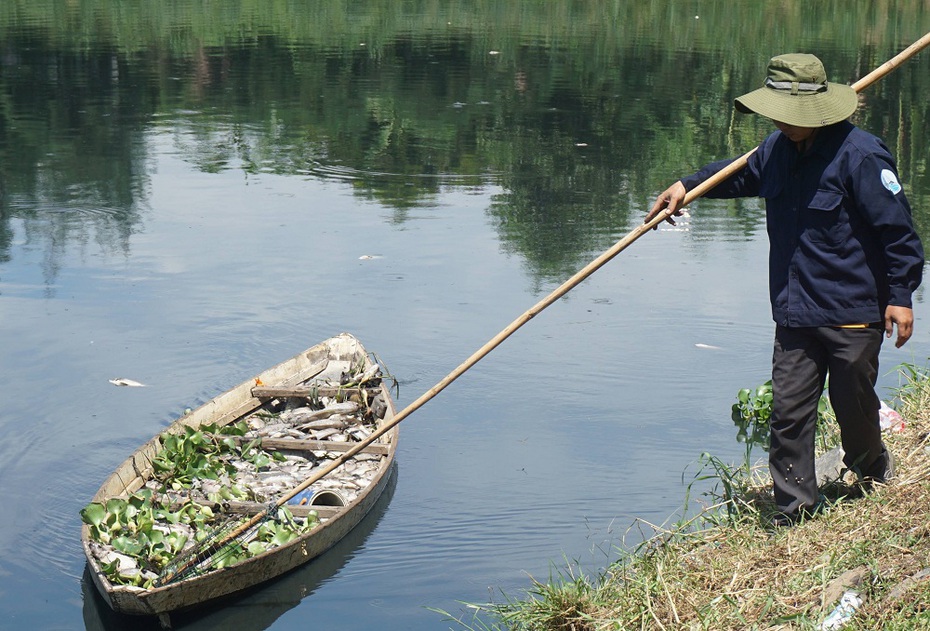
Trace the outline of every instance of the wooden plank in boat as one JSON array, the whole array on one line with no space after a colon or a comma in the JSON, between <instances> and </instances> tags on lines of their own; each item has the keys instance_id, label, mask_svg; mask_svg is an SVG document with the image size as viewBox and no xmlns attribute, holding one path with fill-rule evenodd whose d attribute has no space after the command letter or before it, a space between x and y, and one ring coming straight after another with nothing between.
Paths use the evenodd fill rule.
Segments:
<instances>
[{"instance_id":1,"label":"wooden plank in boat","mask_svg":"<svg viewBox=\"0 0 930 631\"><path fill-rule=\"evenodd\" d=\"M286 505L287 509L296 517L306 517L312 511L316 511L320 518L330 518L346 507L334 506L312 505L304 504L306 505ZM231 514L256 515L268 508L268 503L237 501L229 501L222 504ZM198 501L199 504L210 506L212 508L219 507L219 503L211 502Z\"/></svg>"},{"instance_id":2,"label":"wooden plank in boat","mask_svg":"<svg viewBox=\"0 0 930 631\"><path fill-rule=\"evenodd\" d=\"M325 396L329 397L357 392L364 389L370 396L376 395L380 390L380 386L361 388L357 386L293 386L289 387L281 386L255 386L251 392L253 397L265 399L270 398L307 398Z\"/></svg>"},{"instance_id":3,"label":"wooden plank in boat","mask_svg":"<svg viewBox=\"0 0 930 631\"><path fill-rule=\"evenodd\" d=\"M353 442L342 442L318 440L278 438L263 438L260 445L264 449L279 451L283 450L294 451L322 451L345 452L357 445ZM383 443L375 442L361 449L359 453L365 453L381 455L389 454L390 445ZM238 443L248 442L249 439L233 436L232 438Z\"/></svg>"}]
</instances>

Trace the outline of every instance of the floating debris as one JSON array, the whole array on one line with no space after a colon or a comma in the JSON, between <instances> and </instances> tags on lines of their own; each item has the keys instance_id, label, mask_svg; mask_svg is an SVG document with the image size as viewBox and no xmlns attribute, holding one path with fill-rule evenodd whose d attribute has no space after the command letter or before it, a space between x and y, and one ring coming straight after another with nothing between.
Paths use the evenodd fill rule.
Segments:
<instances>
[{"instance_id":1,"label":"floating debris","mask_svg":"<svg viewBox=\"0 0 930 631\"><path fill-rule=\"evenodd\" d=\"M109 383L117 386L126 387L143 387L146 385L132 379L122 378L109 379Z\"/></svg>"}]
</instances>

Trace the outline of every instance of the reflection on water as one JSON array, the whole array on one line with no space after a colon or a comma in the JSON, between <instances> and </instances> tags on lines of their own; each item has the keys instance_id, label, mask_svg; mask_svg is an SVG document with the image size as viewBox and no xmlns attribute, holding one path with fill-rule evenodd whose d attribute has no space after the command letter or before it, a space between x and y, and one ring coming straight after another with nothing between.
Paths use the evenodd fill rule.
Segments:
<instances>
[{"instance_id":1,"label":"reflection on water","mask_svg":"<svg viewBox=\"0 0 930 631\"><path fill-rule=\"evenodd\" d=\"M755 85L768 50L788 45L777 41L733 49L745 40L714 39L714 46L671 49L644 26L661 15L655 2L622 16L598 6L515 10L489 5L486 13L457 12L423 1L438 13L392 10L383 2L362 3L353 9L304 8L308 15L254 11L244 5L207 18L180 2L160 16L141 6L116 16L103 0L65 11L55 3L26 3L16 0L0 11L4 47L0 77L0 174L6 206L0 234L9 234L10 217L40 218L46 241L94 239L113 252L126 252L147 208L151 148L142 139L150 125L170 130L180 156L205 174L233 168L247 175L271 173L349 181L360 198L398 209L429 206L450 188L504 187L492 210L506 247L525 258L534 274L550 280L562 277L631 223L629 201L644 199L671 179L707 161L749 149L767 131L764 121L732 116L732 97ZM900 157L902 173L918 201L927 199L927 156L917 146L927 130L926 84L925 59L916 61L866 95L859 122L885 137ZM898 50L906 35L860 49L858 29L871 26L853 21L837 33L836 44L822 46L828 66L850 82ZM733 15L710 8L688 24L689 38L732 31ZM89 230L68 235L69 224L47 217L47 208L64 213L107 214L122 227L82 217ZM752 220L720 222L718 233L754 231ZM573 28L552 38L560 19L570 19ZM915 203L923 227L926 204ZM255 20L250 31L235 25ZM336 46L334 33L349 34ZM901 20L913 17L901 7ZM366 30L378 22L385 30ZM740 9L751 17L755 7Z\"/></svg>"},{"instance_id":2,"label":"reflection on water","mask_svg":"<svg viewBox=\"0 0 930 631\"><path fill-rule=\"evenodd\" d=\"M112 1L3 0L0 13L0 379L9 394L0 413L0 480L7 508L0 520L0 608L25 628L74 628L81 614L78 512L112 468L182 411L303 347L347 329L386 360L408 402L435 383L520 313L638 223L657 190L708 161L744 152L770 131L765 120L733 114L732 97L756 87L770 55L798 49L820 52L835 80L851 83L930 29L925 4L878 0L871 11L850 11L844 1L731 2L560 3L439 0L330 2L121 3ZM434 629L438 618L427 607L449 610L527 587L527 572L541 579L565 555L595 570L639 537L634 518L660 523L681 507L683 471L703 450L729 460L744 458L730 415L736 393L768 379L772 328L767 302L763 213L757 200L697 202L688 232L656 231L559 301L406 422L398 456L405 474L374 529L276 584L187 624L216 629L232 616L277 629L336 626L342 629ZM921 232L930 227L930 174L925 139L930 136L930 55L923 53L868 90L855 122L884 138L895 155ZM930 350L919 292L916 335L903 350L883 350L882 387L893 386L895 364L924 361ZM86 592L83 613L88 627L118 626ZM132 377L149 387L116 390L108 379Z\"/></svg>"}]
</instances>

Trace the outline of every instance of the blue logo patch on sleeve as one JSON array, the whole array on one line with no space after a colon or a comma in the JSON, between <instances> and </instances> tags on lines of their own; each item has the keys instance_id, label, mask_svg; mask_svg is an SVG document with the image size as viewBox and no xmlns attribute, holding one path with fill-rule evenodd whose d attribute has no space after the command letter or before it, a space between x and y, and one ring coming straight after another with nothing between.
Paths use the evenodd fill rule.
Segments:
<instances>
[{"instance_id":1,"label":"blue logo patch on sleeve","mask_svg":"<svg viewBox=\"0 0 930 631\"><path fill-rule=\"evenodd\" d=\"M894 172L889 169L883 169L881 172L881 179L882 185L894 195L898 194L903 189L895 176Z\"/></svg>"}]
</instances>

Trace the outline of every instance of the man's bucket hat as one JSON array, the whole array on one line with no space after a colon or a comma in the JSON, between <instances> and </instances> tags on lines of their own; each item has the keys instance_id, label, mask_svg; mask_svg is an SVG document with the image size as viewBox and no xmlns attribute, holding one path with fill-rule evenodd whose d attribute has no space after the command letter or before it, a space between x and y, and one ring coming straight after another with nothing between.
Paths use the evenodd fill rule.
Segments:
<instances>
[{"instance_id":1,"label":"man's bucket hat","mask_svg":"<svg viewBox=\"0 0 930 631\"><path fill-rule=\"evenodd\" d=\"M794 53L773 57L768 64L768 74L763 87L736 98L735 105L740 112L747 113L753 112L779 122L795 126L815 128L830 125L846 119L855 111L858 103L856 91L851 86L827 82L823 63L814 54Z\"/></svg>"}]
</instances>

